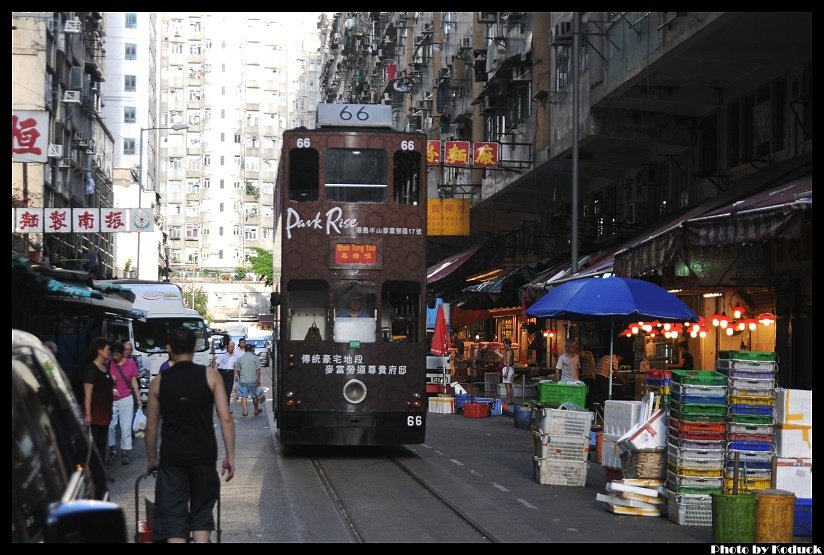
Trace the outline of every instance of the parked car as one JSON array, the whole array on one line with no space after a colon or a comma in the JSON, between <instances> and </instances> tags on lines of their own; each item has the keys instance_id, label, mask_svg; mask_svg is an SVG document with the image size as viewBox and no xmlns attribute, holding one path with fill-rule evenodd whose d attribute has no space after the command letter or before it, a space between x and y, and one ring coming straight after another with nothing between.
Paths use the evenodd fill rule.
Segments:
<instances>
[{"instance_id":1,"label":"parked car","mask_svg":"<svg viewBox=\"0 0 824 555\"><path fill-rule=\"evenodd\" d=\"M261 337L262 338L248 338L247 336L246 341L248 346L250 344L254 346L254 353L259 357L262 366L268 366L269 362L269 351L266 339Z\"/></svg>"},{"instance_id":2,"label":"parked car","mask_svg":"<svg viewBox=\"0 0 824 555\"><path fill-rule=\"evenodd\" d=\"M33 334L12 329L12 542L126 542L125 514L120 506L110 501L103 461L93 445L88 427L83 422L80 408L66 376L53 356Z\"/></svg>"}]
</instances>

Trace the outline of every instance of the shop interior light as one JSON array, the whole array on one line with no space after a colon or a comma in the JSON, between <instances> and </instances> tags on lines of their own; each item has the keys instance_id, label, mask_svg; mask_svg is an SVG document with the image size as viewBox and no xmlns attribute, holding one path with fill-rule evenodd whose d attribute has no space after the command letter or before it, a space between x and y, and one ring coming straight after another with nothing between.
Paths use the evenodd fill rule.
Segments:
<instances>
[{"instance_id":1,"label":"shop interior light","mask_svg":"<svg viewBox=\"0 0 824 555\"><path fill-rule=\"evenodd\" d=\"M695 338L698 337L698 331L694 329L691 329L689 334L691 338Z\"/></svg>"},{"instance_id":2,"label":"shop interior light","mask_svg":"<svg viewBox=\"0 0 824 555\"><path fill-rule=\"evenodd\" d=\"M719 324L718 325L722 328L726 329L728 326L730 322L730 318L727 316L725 312L722 312L722 314L719 318L718 320Z\"/></svg>"},{"instance_id":3,"label":"shop interior light","mask_svg":"<svg viewBox=\"0 0 824 555\"><path fill-rule=\"evenodd\" d=\"M743 314L747 312L747 310L744 306L738 305L737 305L732 308L733 318L738 319L742 318Z\"/></svg>"},{"instance_id":4,"label":"shop interior light","mask_svg":"<svg viewBox=\"0 0 824 555\"><path fill-rule=\"evenodd\" d=\"M655 337L660 333L655 329L654 329L648 333L648 336L651 337Z\"/></svg>"},{"instance_id":5,"label":"shop interior light","mask_svg":"<svg viewBox=\"0 0 824 555\"><path fill-rule=\"evenodd\" d=\"M735 328L739 331L743 331L746 329L747 325L745 321L743 320L737 320L735 324Z\"/></svg>"},{"instance_id":6,"label":"shop interior light","mask_svg":"<svg viewBox=\"0 0 824 555\"><path fill-rule=\"evenodd\" d=\"M775 316L771 313L765 313L759 314L757 318L759 322L766 326L772 325L775 321Z\"/></svg>"},{"instance_id":7,"label":"shop interior light","mask_svg":"<svg viewBox=\"0 0 824 555\"><path fill-rule=\"evenodd\" d=\"M718 327L720 323L721 315L716 313L711 316L711 322L714 327Z\"/></svg>"},{"instance_id":8,"label":"shop interior light","mask_svg":"<svg viewBox=\"0 0 824 555\"><path fill-rule=\"evenodd\" d=\"M706 337L709 331L709 328L705 326L702 326L698 332L701 339L707 338Z\"/></svg>"},{"instance_id":9,"label":"shop interior light","mask_svg":"<svg viewBox=\"0 0 824 555\"><path fill-rule=\"evenodd\" d=\"M725 327L726 334L729 336L731 336L733 335L735 331L733 327L731 326L727 326L729 327Z\"/></svg>"},{"instance_id":10,"label":"shop interior light","mask_svg":"<svg viewBox=\"0 0 824 555\"><path fill-rule=\"evenodd\" d=\"M651 323L645 323L640 327L646 332L650 332L653 328L653 327Z\"/></svg>"},{"instance_id":11,"label":"shop interior light","mask_svg":"<svg viewBox=\"0 0 824 555\"><path fill-rule=\"evenodd\" d=\"M717 292L714 292L710 293L704 293L702 296L705 298L721 297L723 294L724 293Z\"/></svg>"},{"instance_id":12,"label":"shop interior light","mask_svg":"<svg viewBox=\"0 0 824 555\"><path fill-rule=\"evenodd\" d=\"M630 327L631 332L634 334L638 334L640 329L639 325L638 325L635 323L633 323Z\"/></svg>"},{"instance_id":13,"label":"shop interior light","mask_svg":"<svg viewBox=\"0 0 824 555\"><path fill-rule=\"evenodd\" d=\"M666 333L672 329L672 324L667 322L663 324L663 328Z\"/></svg>"}]
</instances>

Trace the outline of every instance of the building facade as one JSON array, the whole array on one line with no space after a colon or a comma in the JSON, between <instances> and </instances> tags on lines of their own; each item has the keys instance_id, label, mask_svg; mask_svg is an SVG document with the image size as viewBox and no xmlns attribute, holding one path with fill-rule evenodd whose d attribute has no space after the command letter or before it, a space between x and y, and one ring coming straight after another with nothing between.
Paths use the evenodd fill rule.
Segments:
<instances>
[{"instance_id":1,"label":"building facade","mask_svg":"<svg viewBox=\"0 0 824 555\"><path fill-rule=\"evenodd\" d=\"M101 118L101 84L103 80L103 15L99 12L12 12L12 111L27 110L43 113L44 129L37 132L47 137L42 150L47 150L47 161L35 163L12 163L12 206L18 208L109 208L113 206L113 136ZM112 233L75 233L68 227L46 225L42 233L12 233L12 249L65 269L87 270L99 277L111 276L114 269ZM18 130L13 129L13 142Z\"/></svg>"}]
</instances>

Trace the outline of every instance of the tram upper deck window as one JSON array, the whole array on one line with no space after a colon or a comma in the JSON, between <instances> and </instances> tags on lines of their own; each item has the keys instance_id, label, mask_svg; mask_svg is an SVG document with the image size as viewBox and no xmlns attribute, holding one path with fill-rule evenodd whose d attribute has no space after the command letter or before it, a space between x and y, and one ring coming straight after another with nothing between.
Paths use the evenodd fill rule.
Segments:
<instances>
[{"instance_id":1,"label":"tram upper deck window","mask_svg":"<svg viewBox=\"0 0 824 555\"><path fill-rule=\"evenodd\" d=\"M319 154L317 150L311 148L305 149L292 149L289 153L289 199L300 202L304 202L317 200L319 196Z\"/></svg>"},{"instance_id":2,"label":"tram upper deck window","mask_svg":"<svg viewBox=\"0 0 824 555\"><path fill-rule=\"evenodd\" d=\"M416 205L421 202L420 172L421 160L421 155L419 152L407 151L397 151L394 155L393 184L393 193L394 201L399 204L407 204Z\"/></svg>"},{"instance_id":3,"label":"tram upper deck window","mask_svg":"<svg viewBox=\"0 0 824 555\"><path fill-rule=\"evenodd\" d=\"M325 192L327 200L343 202L385 202L387 195L387 157L384 150L374 149L330 149L326 151L325 164Z\"/></svg>"}]
</instances>

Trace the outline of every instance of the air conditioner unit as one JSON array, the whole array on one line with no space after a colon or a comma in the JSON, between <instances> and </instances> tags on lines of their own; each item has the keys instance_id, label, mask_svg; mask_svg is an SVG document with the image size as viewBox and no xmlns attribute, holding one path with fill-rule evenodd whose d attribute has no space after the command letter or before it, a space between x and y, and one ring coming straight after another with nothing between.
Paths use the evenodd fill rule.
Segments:
<instances>
[{"instance_id":1,"label":"air conditioner unit","mask_svg":"<svg viewBox=\"0 0 824 555\"><path fill-rule=\"evenodd\" d=\"M417 109L422 109L420 110L427 109L427 105L425 100L418 100L417 102L416 100L416 105Z\"/></svg>"},{"instance_id":2,"label":"air conditioner unit","mask_svg":"<svg viewBox=\"0 0 824 555\"><path fill-rule=\"evenodd\" d=\"M556 24L550 31L550 45L562 45L571 44L571 22L566 21Z\"/></svg>"},{"instance_id":3,"label":"air conditioner unit","mask_svg":"<svg viewBox=\"0 0 824 555\"><path fill-rule=\"evenodd\" d=\"M482 111L486 113L488 113L494 111L494 105L490 97L488 96L487 96L483 98L482 105Z\"/></svg>"},{"instance_id":4,"label":"air conditioner unit","mask_svg":"<svg viewBox=\"0 0 824 555\"><path fill-rule=\"evenodd\" d=\"M79 34L82 30L82 22L76 18L72 20L66 20L64 28L64 33L71 34Z\"/></svg>"},{"instance_id":5,"label":"air conditioner unit","mask_svg":"<svg viewBox=\"0 0 824 555\"><path fill-rule=\"evenodd\" d=\"M54 19L48 19L46 23L47 23L47 30L50 32L54 33L55 30L57 26Z\"/></svg>"},{"instance_id":6,"label":"air conditioner unit","mask_svg":"<svg viewBox=\"0 0 824 555\"><path fill-rule=\"evenodd\" d=\"M461 40L461 48L467 49L471 49L472 47L472 37L462 37Z\"/></svg>"},{"instance_id":7,"label":"air conditioner unit","mask_svg":"<svg viewBox=\"0 0 824 555\"><path fill-rule=\"evenodd\" d=\"M71 166L71 162L69 158L61 158L58 164L59 167L67 168Z\"/></svg>"},{"instance_id":8,"label":"air conditioner unit","mask_svg":"<svg viewBox=\"0 0 824 555\"><path fill-rule=\"evenodd\" d=\"M66 90L63 97L62 102L67 103L81 103L81 91L75 90Z\"/></svg>"},{"instance_id":9,"label":"air conditioner unit","mask_svg":"<svg viewBox=\"0 0 824 555\"><path fill-rule=\"evenodd\" d=\"M376 77L379 75L379 71L377 68L373 68L371 71L371 75L375 77Z\"/></svg>"},{"instance_id":10,"label":"air conditioner unit","mask_svg":"<svg viewBox=\"0 0 824 555\"><path fill-rule=\"evenodd\" d=\"M441 79L437 77L434 77L432 81L432 88L438 88L440 84Z\"/></svg>"},{"instance_id":11,"label":"air conditioner unit","mask_svg":"<svg viewBox=\"0 0 824 555\"><path fill-rule=\"evenodd\" d=\"M89 146L83 134L78 131L77 130L74 134L74 139L78 144L78 146L85 147Z\"/></svg>"},{"instance_id":12,"label":"air conditioner unit","mask_svg":"<svg viewBox=\"0 0 824 555\"><path fill-rule=\"evenodd\" d=\"M50 158L63 158L63 144L55 144L49 143L48 147L47 156Z\"/></svg>"}]
</instances>

